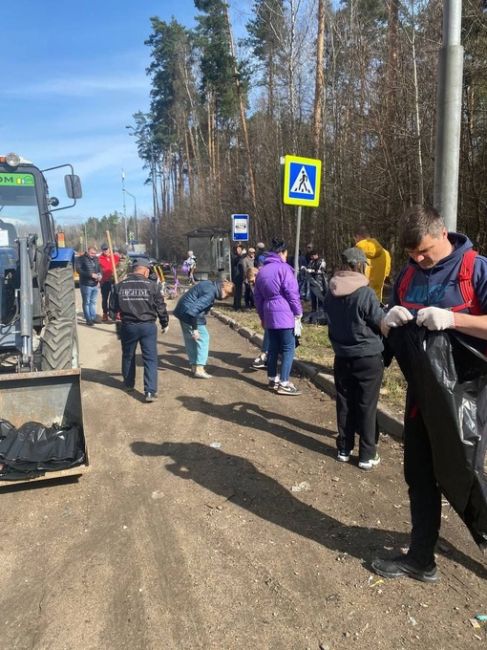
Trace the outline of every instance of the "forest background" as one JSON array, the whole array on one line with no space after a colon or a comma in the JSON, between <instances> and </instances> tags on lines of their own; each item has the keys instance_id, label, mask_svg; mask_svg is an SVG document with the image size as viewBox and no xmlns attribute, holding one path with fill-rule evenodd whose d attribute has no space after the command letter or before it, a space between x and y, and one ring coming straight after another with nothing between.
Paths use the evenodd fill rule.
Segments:
<instances>
[{"instance_id":1,"label":"forest background","mask_svg":"<svg viewBox=\"0 0 487 650\"><path fill-rule=\"evenodd\" d=\"M289 154L322 159L323 167L320 207L304 209L301 242L312 243L332 265L343 248L353 243L354 228L361 222L391 251L397 266L403 258L397 248L397 228L405 208L416 203L433 203L437 67L442 38L442 0L344 0L339 4L318 0L255 0L244 38L235 43L226 3L221 0L195 0L196 27L192 30L177 22L151 18L151 32L146 44L152 55L147 74L151 103L149 113L136 112L129 132L134 138L153 193L153 214L139 220L139 239L154 249L157 237L161 259L180 259L186 249L186 232L205 226L229 227L231 213L250 213L251 240L268 242L277 235L293 246L296 233L295 208L282 205L280 157ZM465 48L459 186L458 229L467 233L480 251L487 252L487 12L485 0L463 0L462 43ZM121 228L117 213L86 222L92 239L103 238L104 230Z\"/></svg>"}]
</instances>

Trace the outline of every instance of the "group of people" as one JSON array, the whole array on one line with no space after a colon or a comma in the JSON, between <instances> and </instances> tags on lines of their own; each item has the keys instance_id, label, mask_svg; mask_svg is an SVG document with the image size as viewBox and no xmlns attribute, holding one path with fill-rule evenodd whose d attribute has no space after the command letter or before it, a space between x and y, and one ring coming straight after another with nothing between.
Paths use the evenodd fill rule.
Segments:
<instances>
[{"instance_id":1,"label":"group of people","mask_svg":"<svg viewBox=\"0 0 487 650\"><path fill-rule=\"evenodd\" d=\"M99 256L96 247L90 246L85 254L81 256L77 264L79 279L79 284L82 300L82 307L86 325L91 326L95 324L97 316L96 308L97 306L98 292L101 291L102 303L102 321L108 321L108 303L116 269L120 264L122 259L118 252L111 252L107 244L102 244L101 249L101 253Z\"/></svg>"},{"instance_id":2,"label":"group of people","mask_svg":"<svg viewBox=\"0 0 487 650\"><path fill-rule=\"evenodd\" d=\"M487 334L487 258L472 252L472 244L465 235L448 232L439 213L431 208L416 206L401 221L400 241L410 260L397 276L387 309L382 303L383 277L390 267L390 258L366 237L359 238L354 246L343 250L340 266L331 277L325 298L330 340L335 353L334 374L337 396L337 461L350 462L358 433L358 466L369 471L380 463L376 411L384 367L384 346L404 346L413 336L411 322L417 332L452 332L480 353L485 353ZM433 442L431 417L423 416L422 384L408 376L404 433L404 471L409 490L412 523L411 540L407 554L389 559L376 559L371 567L380 575L389 578L408 576L428 583L438 579L434 553L441 523L441 488L436 471L435 455L440 453ZM253 298L267 338L267 372L269 389L283 395L300 394L289 378L296 346L302 329L302 305L298 283L287 259L287 245L276 238L263 256L255 278ZM111 307L121 317L122 369L126 391L133 391L135 376L135 347L139 341L143 350L145 400L151 402L157 398L157 319L163 332L167 331L169 320L162 295L148 278L149 270L141 261L126 278L116 286ZM193 285L179 300L173 314L179 321L192 375L200 379L212 378L206 369L209 345L206 316L217 299L228 299L238 291L233 281L205 281ZM476 542L487 548L487 502L484 476L484 495L471 515L477 522ZM382 284L374 281L372 260L383 255ZM479 423L486 420L484 393L478 397ZM485 432L480 431L475 443L485 455ZM93 265L90 269L94 282L100 272ZM419 354L427 347L416 345Z\"/></svg>"},{"instance_id":3,"label":"group of people","mask_svg":"<svg viewBox=\"0 0 487 650\"><path fill-rule=\"evenodd\" d=\"M256 246L256 248L250 247L246 250L240 243L234 247L231 259L231 279L235 286L233 307L236 312L242 310L242 298L243 296L245 309L251 309L255 307L254 294L255 280L259 269L263 266L266 255L265 244L260 241Z\"/></svg>"},{"instance_id":4,"label":"group of people","mask_svg":"<svg viewBox=\"0 0 487 650\"><path fill-rule=\"evenodd\" d=\"M387 310L381 304L381 294L373 290L364 274L368 259L363 245L345 250L342 256L343 266L332 278L325 305L329 319L329 333L335 354L334 372L337 395L338 460L348 462L354 445L355 434L359 433L359 465L365 468L378 464L376 410L384 363L382 354L385 341L401 362L408 384L404 425L404 474L409 490L412 525L410 544L407 553L391 559L378 558L372 564L373 571L386 578L409 576L425 582L437 582L438 575L435 559L435 548L440 532L442 483L439 468L444 462L441 458L456 449L457 465L449 461L447 475L456 471L464 477L461 505L456 504L456 509L482 550L487 550L487 488L483 466L487 441L485 430L476 430L485 423L487 406L484 383L475 392L472 367L461 369L470 379L464 389L460 381L450 402L457 404L463 390L469 391L465 401L478 418L465 417L458 422L453 409L443 413L442 404L430 405L443 392L453 390L452 386L444 385L447 368L441 368L436 375L430 368L442 362L435 357L435 351L459 344L485 354L487 335L487 258L476 254L469 239L464 235L447 231L444 221L436 209L416 206L407 213L400 224L400 243L410 259L398 274ZM450 333L440 349L438 336L446 329ZM450 449L446 444L446 431L450 431ZM464 437L469 443L458 451ZM450 357L452 366L455 353L451 352ZM438 412L444 420L438 423ZM452 494L446 493L453 505ZM428 346L428 334L433 342Z\"/></svg>"}]
</instances>

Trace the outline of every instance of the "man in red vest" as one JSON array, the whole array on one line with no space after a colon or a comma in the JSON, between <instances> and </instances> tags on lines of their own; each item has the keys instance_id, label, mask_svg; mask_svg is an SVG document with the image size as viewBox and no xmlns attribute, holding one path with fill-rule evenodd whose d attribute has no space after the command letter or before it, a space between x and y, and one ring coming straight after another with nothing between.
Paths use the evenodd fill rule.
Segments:
<instances>
[{"instance_id":1,"label":"man in red vest","mask_svg":"<svg viewBox=\"0 0 487 650\"><path fill-rule=\"evenodd\" d=\"M410 210L401 223L400 243L409 255L409 262L399 275L395 283L391 309L384 318L382 329L386 336L390 328L399 328L416 318L416 324L431 331L454 330L470 345L479 350L485 350L487 337L487 258L476 254L472 249L472 243L464 234L448 232L442 217L435 209L417 206ZM404 472L409 491L412 525L410 546L407 554L393 559L375 559L372 568L383 577L394 578L406 575L425 582L435 582L438 578L434 553L439 534L441 519L441 492L435 475L431 443L428 428L417 405L417 397L425 387L421 385L408 386L404 427Z\"/></svg>"},{"instance_id":2,"label":"man in red vest","mask_svg":"<svg viewBox=\"0 0 487 650\"><path fill-rule=\"evenodd\" d=\"M102 321L108 321L108 301L111 289L113 278L113 265L117 266L120 260L120 255L117 253L113 253L113 264L112 263L112 256L110 253L109 246L104 243L101 247L101 254L99 257L99 262L102 274L100 285L102 300Z\"/></svg>"}]
</instances>

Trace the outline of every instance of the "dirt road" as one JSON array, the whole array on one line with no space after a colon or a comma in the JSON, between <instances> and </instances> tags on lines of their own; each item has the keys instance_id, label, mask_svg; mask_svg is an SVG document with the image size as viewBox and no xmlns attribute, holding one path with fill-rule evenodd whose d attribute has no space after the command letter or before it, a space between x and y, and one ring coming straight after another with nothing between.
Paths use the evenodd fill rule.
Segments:
<instances>
[{"instance_id":1,"label":"dirt road","mask_svg":"<svg viewBox=\"0 0 487 650\"><path fill-rule=\"evenodd\" d=\"M141 649L257 649L287 650L361 648L485 649L486 630L473 628L469 620L477 613L487 613L487 569L461 522L448 507L444 509L441 552L437 560L443 577L439 585L429 586L408 579L384 582L367 570L376 554L390 554L407 543L409 511L402 473L400 444L388 437L381 442L382 463L374 473L336 462L334 403L306 381L297 379L305 393L300 397L278 396L266 390L264 373L247 370L256 348L214 319L210 319L213 381L195 380L188 375L179 327L173 318L169 334L160 337L159 401L150 405L121 391L120 352L113 325L80 326L85 420L92 470L77 482L44 483L1 491L2 547L0 566L0 647L7 649ZM138 367L137 387L142 387L142 367Z\"/></svg>"}]
</instances>

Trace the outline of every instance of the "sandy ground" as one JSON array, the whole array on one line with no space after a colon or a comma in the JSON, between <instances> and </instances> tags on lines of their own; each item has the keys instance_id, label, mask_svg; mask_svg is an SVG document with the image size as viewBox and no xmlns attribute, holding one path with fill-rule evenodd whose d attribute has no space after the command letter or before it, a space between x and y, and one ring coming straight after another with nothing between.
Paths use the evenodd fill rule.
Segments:
<instances>
[{"instance_id":1,"label":"sandy ground","mask_svg":"<svg viewBox=\"0 0 487 650\"><path fill-rule=\"evenodd\" d=\"M82 393L91 468L79 481L52 481L4 489L0 494L2 549L0 557L0 647L7 649L214 649L331 650L345 648L403 648L466 649L487 647L486 629L475 629L469 621L477 613L487 613L487 567L467 532L450 508L445 507L438 564L443 578L438 585L427 585L408 579L385 582L368 570L375 555L390 555L407 545L409 520L408 501L402 477L402 446L390 437L381 439L382 464L370 474L336 461L334 403L305 380L296 379L305 394L299 397L278 396L267 390L265 374L248 370L256 349L218 321L210 319L212 381L194 380L188 373L179 326L173 318L168 335L159 337L159 401L145 405L140 392L130 396L121 391L120 348L111 323L79 328L82 358ZM142 390L142 366L138 366L137 388Z\"/></svg>"}]
</instances>

